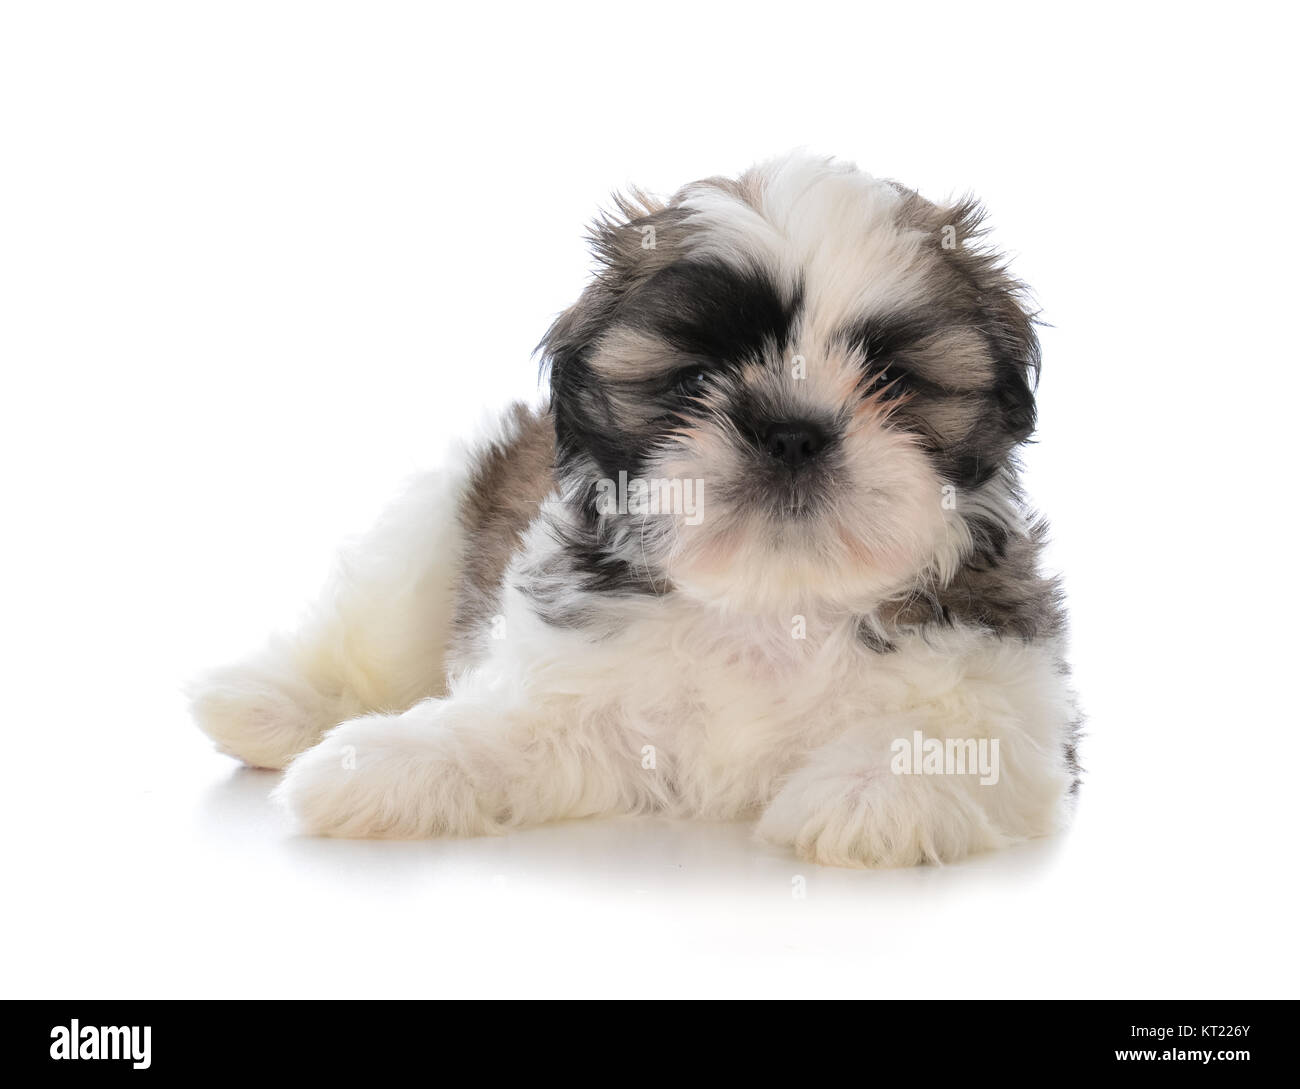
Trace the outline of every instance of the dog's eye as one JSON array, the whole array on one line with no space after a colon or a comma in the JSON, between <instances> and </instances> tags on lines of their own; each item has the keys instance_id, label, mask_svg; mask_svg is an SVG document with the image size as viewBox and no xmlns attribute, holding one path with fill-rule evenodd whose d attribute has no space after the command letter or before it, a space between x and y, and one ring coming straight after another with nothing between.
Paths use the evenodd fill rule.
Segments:
<instances>
[{"instance_id":1,"label":"dog's eye","mask_svg":"<svg viewBox=\"0 0 1300 1089\"><path fill-rule=\"evenodd\" d=\"M685 369L677 373L674 380L674 388L678 391L689 395L698 394L705 388L708 378L707 368L700 366Z\"/></svg>"},{"instance_id":2,"label":"dog's eye","mask_svg":"<svg viewBox=\"0 0 1300 1089\"><path fill-rule=\"evenodd\" d=\"M873 376L870 386L871 392L877 392L883 400L894 400L904 395L909 389L908 373L900 368L886 364L873 372Z\"/></svg>"}]
</instances>

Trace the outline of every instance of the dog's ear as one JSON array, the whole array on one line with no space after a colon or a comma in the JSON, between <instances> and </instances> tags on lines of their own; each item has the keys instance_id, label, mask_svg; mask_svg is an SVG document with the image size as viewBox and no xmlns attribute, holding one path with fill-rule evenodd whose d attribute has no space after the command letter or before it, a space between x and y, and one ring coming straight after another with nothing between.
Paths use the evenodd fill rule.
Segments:
<instances>
[{"instance_id":1,"label":"dog's ear","mask_svg":"<svg viewBox=\"0 0 1300 1089\"><path fill-rule=\"evenodd\" d=\"M626 194L614 194L612 208L599 214L588 230L587 240L597 263L592 278L576 302L554 320L538 346L543 374L548 376L561 459L568 452L574 428L582 427L581 412L590 412L593 402L603 396L587 364L594 347L613 323L625 298L680 255L684 213L636 189Z\"/></svg>"},{"instance_id":2,"label":"dog's ear","mask_svg":"<svg viewBox=\"0 0 1300 1089\"><path fill-rule=\"evenodd\" d=\"M626 194L614 194L611 209L601 212L587 230L587 242L596 261L593 277L575 304L558 316L538 346L543 368L549 370L553 397L557 378L562 376L565 368L580 359L612 321L624 297L677 258L681 240L679 226L685 214L634 188Z\"/></svg>"},{"instance_id":3,"label":"dog's ear","mask_svg":"<svg viewBox=\"0 0 1300 1089\"><path fill-rule=\"evenodd\" d=\"M923 231L941 259L937 265L944 280L935 293L951 305L955 316L962 315L983 335L996 366L997 378L993 393L1007 451L1030 438L1036 423L1035 394L1040 368L1040 345L1035 329L1036 314L1027 288L1009 272L1005 258L984 243L986 212L980 203L970 196L949 205L937 205L893 182L902 199L899 220Z\"/></svg>"},{"instance_id":4,"label":"dog's ear","mask_svg":"<svg viewBox=\"0 0 1300 1089\"><path fill-rule=\"evenodd\" d=\"M1030 438L1036 423L1035 391L1041 367L1041 350L1035 327L1035 315L1026 286L1010 273L1005 258L983 243L986 213L982 205L970 197L949 209L946 218L954 227L956 245L941 250L972 293L968 303L979 315L979 326L988 343L999 375L994 390L1011 443L1016 446Z\"/></svg>"}]
</instances>

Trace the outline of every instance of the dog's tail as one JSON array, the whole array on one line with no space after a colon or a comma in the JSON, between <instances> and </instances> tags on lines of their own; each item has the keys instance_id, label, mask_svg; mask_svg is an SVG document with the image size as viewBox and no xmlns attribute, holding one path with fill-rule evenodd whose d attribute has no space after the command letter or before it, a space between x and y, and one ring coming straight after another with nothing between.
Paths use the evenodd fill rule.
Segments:
<instances>
[{"instance_id":1,"label":"dog's tail","mask_svg":"<svg viewBox=\"0 0 1300 1089\"><path fill-rule=\"evenodd\" d=\"M370 711L400 712L422 699L444 694L453 657L460 666L470 664L482 629L491 623L505 567L544 497L553 487L554 438L549 413L514 405L488 440L456 452L449 469L417 477L370 531L345 548L332 576L297 628L270 641L260 652L197 678L188 688L193 716L218 747L254 766L278 768L317 742L326 730L345 720Z\"/></svg>"}]
</instances>

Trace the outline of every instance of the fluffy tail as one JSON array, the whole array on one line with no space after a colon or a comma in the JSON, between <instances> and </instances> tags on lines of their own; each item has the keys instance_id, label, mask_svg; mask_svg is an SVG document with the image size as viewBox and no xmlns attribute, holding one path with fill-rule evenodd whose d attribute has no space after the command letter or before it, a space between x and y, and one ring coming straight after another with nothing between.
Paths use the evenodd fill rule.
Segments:
<instances>
[{"instance_id":1,"label":"fluffy tail","mask_svg":"<svg viewBox=\"0 0 1300 1089\"><path fill-rule=\"evenodd\" d=\"M188 688L192 712L200 727L226 752L255 767L281 768L294 756L315 744L328 729L348 718L373 711L400 712L424 698L444 694L446 655L464 546L457 512L462 482L457 474L435 473L417 479L371 530L343 552L333 576L296 630L273 639L257 654L197 678Z\"/></svg>"}]
</instances>

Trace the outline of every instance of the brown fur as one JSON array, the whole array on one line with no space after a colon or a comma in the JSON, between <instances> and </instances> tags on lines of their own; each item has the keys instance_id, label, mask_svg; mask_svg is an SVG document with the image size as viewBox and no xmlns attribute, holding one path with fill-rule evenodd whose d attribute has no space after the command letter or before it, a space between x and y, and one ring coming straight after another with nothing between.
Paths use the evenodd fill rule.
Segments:
<instances>
[{"instance_id":1,"label":"brown fur","mask_svg":"<svg viewBox=\"0 0 1300 1089\"><path fill-rule=\"evenodd\" d=\"M537 411L519 402L508 408L503 437L477 451L457 512L467 541L457 593L449 661L454 671L473 660L498 608L503 578L510 560L519 549L524 532L536 516L543 500L555 487L554 425L548 411Z\"/></svg>"}]
</instances>

